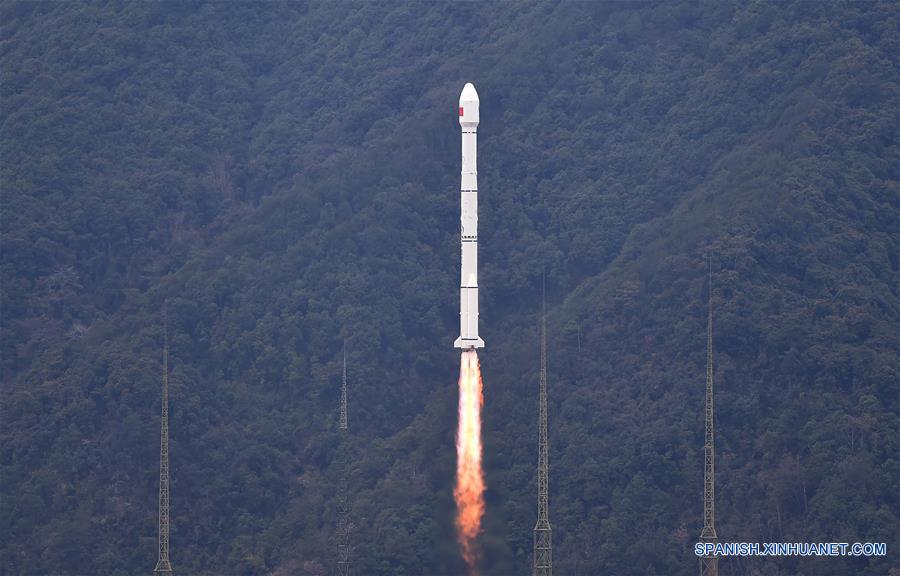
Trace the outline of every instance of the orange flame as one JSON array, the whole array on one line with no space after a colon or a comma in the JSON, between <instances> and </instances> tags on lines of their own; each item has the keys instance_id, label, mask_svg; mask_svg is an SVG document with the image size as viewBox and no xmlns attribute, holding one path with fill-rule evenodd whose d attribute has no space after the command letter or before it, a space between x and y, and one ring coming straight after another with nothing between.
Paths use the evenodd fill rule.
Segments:
<instances>
[{"instance_id":1,"label":"orange flame","mask_svg":"<svg viewBox=\"0 0 900 576\"><path fill-rule=\"evenodd\" d=\"M483 404L482 383L478 358L474 349L462 353L459 384L458 427L456 438L457 456L457 472L454 493L458 512L456 522L457 532L463 555L472 575L476 574L475 564L477 559L475 540L479 532L484 509L483 493L485 488L482 469L481 418L481 408Z\"/></svg>"}]
</instances>

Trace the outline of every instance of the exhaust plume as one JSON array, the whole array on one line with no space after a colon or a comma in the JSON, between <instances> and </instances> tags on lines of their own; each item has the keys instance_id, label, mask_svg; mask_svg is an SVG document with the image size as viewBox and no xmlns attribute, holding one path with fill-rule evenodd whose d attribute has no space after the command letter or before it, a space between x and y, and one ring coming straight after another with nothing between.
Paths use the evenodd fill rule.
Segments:
<instances>
[{"instance_id":1,"label":"exhaust plume","mask_svg":"<svg viewBox=\"0 0 900 576\"><path fill-rule=\"evenodd\" d=\"M473 349L462 352L459 382L458 426L456 437L457 457L457 470L454 494L457 507L456 525L458 538L464 558L469 567L470 574L477 574L476 567L477 553L475 541L480 529L484 508L483 492L485 487L482 469L481 410L483 404L482 385L479 362L476 351Z\"/></svg>"}]
</instances>

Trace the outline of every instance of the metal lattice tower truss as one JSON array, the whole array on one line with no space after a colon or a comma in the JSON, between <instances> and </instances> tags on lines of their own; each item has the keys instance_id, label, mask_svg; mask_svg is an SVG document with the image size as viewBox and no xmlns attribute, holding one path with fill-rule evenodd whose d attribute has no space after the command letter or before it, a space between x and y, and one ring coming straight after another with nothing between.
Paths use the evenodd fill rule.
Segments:
<instances>
[{"instance_id":1,"label":"metal lattice tower truss","mask_svg":"<svg viewBox=\"0 0 900 576\"><path fill-rule=\"evenodd\" d=\"M343 354L342 377L342 382L340 406L339 425L340 430L345 431L348 429L347 397L347 379L346 356L346 344L344 344Z\"/></svg>"},{"instance_id":2,"label":"metal lattice tower truss","mask_svg":"<svg viewBox=\"0 0 900 576\"><path fill-rule=\"evenodd\" d=\"M712 286L711 263L708 263L709 293L707 327L707 358L706 381L705 412L704 469L704 524L700 536L701 542L714 543L718 542L715 527L715 472L714 423L713 372L712 319ZM700 557L700 576L718 576L718 558L712 556Z\"/></svg>"},{"instance_id":3,"label":"metal lattice tower truss","mask_svg":"<svg viewBox=\"0 0 900 576\"><path fill-rule=\"evenodd\" d=\"M549 520L549 456L548 433L547 370L546 315L545 299L542 292L541 357L539 407L539 454L537 475L538 495L538 516L534 531L534 547L533 576L552 576L552 532Z\"/></svg>"},{"instance_id":4,"label":"metal lattice tower truss","mask_svg":"<svg viewBox=\"0 0 900 576\"><path fill-rule=\"evenodd\" d=\"M349 463L346 444L341 447L341 480L339 486L338 502L337 549L337 576L350 576L350 533L351 529L349 504L348 500L349 468ZM344 443L346 443L348 432L347 387L346 344L345 342L343 353L342 381L339 422L339 428L342 432Z\"/></svg>"},{"instance_id":5,"label":"metal lattice tower truss","mask_svg":"<svg viewBox=\"0 0 900 576\"><path fill-rule=\"evenodd\" d=\"M154 575L171 575L173 571L171 566L169 552L170 493L169 442L169 413L168 404L169 400L168 359L168 329L166 320L163 356L163 375L161 421L160 467L158 516L158 561L154 570Z\"/></svg>"}]
</instances>

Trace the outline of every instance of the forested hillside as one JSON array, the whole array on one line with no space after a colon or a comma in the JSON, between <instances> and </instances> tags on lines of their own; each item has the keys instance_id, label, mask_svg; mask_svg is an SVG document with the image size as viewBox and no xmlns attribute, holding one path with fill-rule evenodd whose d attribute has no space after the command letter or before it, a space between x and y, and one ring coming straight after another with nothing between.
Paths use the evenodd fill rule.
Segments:
<instances>
[{"instance_id":1,"label":"forested hillside","mask_svg":"<svg viewBox=\"0 0 900 576\"><path fill-rule=\"evenodd\" d=\"M329 575L334 569L341 346L347 341L353 533L353 574L371 576L455 575L464 572L453 532L459 253L459 90L470 80L480 93L479 160L485 464L488 486L482 564L485 576L529 573L536 502L537 331L542 269L546 270L550 345L550 511L557 574L690 575L698 570L692 547L702 526L703 404L705 377L706 254L712 254L717 431L717 515L721 541L887 542L888 557L723 561L722 575L883 575L900 566L900 152L898 3L890 2L695 3L5 2L0 9L0 188L2 192L2 417L0 423L0 573L12 575L149 575L155 564L164 303L168 306L171 358L172 560L178 575Z\"/></svg>"}]
</instances>

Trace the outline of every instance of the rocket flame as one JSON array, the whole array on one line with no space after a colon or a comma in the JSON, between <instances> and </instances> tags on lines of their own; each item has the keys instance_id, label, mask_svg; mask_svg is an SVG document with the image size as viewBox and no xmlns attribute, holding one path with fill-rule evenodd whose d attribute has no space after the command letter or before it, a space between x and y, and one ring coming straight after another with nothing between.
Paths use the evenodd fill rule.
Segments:
<instances>
[{"instance_id":1,"label":"rocket flame","mask_svg":"<svg viewBox=\"0 0 900 576\"><path fill-rule=\"evenodd\" d=\"M483 497L485 485L482 470L481 417L481 408L483 404L482 383L478 358L475 349L462 352L459 385L458 428L456 437L457 457L457 471L454 495L458 511L456 522L457 532L463 555L472 575L476 573L475 564L477 557L475 545L485 507Z\"/></svg>"}]
</instances>

